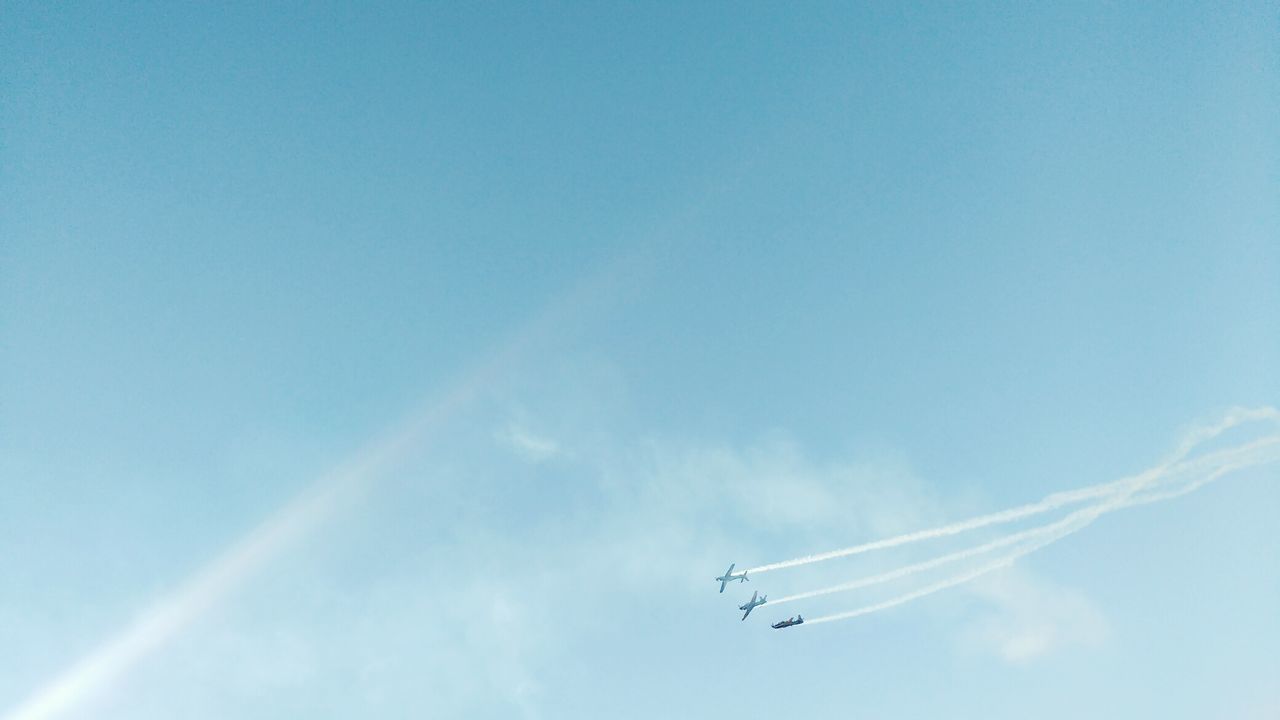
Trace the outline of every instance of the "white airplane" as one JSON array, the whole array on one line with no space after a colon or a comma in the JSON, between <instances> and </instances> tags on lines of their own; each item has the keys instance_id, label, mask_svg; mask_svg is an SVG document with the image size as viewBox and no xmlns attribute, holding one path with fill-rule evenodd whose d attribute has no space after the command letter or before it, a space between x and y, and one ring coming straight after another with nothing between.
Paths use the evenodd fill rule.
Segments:
<instances>
[{"instance_id":1,"label":"white airplane","mask_svg":"<svg viewBox=\"0 0 1280 720\"><path fill-rule=\"evenodd\" d=\"M742 620L745 620L747 617L755 607L765 604L767 600L767 596L760 597L757 601L758 590L757 592L753 592L753 597L749 602L738 608L745 611Z\"/></svg>"},{"instance_id":2,"label":"white airplane","mask_svg":"<svg viewBox=\"0 0 1280 720\"><path fill-rule=\"evenodd\" d=\"M720 582L720 592L723 593L727 582L736 580L741 583L742 582L748 581L746 569L739 574L734 574L733 571L735 564L731 564L724 575L714 579Z\"/></svg>"}]
</instances>

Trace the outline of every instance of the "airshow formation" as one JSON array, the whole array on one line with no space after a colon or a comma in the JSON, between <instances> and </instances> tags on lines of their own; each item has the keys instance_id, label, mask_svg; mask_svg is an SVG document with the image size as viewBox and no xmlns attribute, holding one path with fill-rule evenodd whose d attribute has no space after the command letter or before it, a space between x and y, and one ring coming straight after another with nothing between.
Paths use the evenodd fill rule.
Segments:
<instances>
[{"instance_id":1,"label":"airshow formation","mask_svg":"<svg viewBox=\"0 0 1280 720\"><path fill-rule=\"evenodd\" d=\"M1039 501L918 531L838 549L735 571L736 564L731 564L724 574L715 578L722 594L730 583L745 583L759 575L903 546L936 541L1045 516L1053 518L1032 527L1010 530L993 538L873 574L769 600L756 589L749 600L738 607L744 622L756 607L802 601L833 594L858 591L893 582L910 583L910 590L888 599L809 619L799 614L772 623L774 629L814 625L873 614L952 588L1009 566L1024 557L1087 527L1101 516L1122 509L1183 497L1233 472L1280 461L1280 412L1270 407L1231 410L1217 423L1192 429L1165 460L1139 473L1113 481L1048 495ZM1246 438L1227 444L1222 443L1229 430L1231 435L1249 433ZM939 579L925 574L944 571Z\"/></svg>"}]
</instances>

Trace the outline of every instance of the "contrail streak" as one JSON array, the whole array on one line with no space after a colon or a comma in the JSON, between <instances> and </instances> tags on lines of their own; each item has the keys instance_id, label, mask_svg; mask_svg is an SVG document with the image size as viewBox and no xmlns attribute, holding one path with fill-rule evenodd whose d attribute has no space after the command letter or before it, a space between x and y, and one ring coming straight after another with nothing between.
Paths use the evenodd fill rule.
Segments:
<instances>
[{"instance_id":1,"label":"contrail streak","mask_svg":"<svg viewBox=\"0 0 1280 720\"><path fill-rule=\"evenodd\" d=\"M947 564L959 561L1018 543L1040 535L1050 530L1048 525L1012 534L984 544L876 575L821 589L791 595L769 601L769 606L836 593L855 590L897 580Z\"/></svg>"},{"instance_id":2,"label":"contrail streak","mask_svg":"<svg viewBox=\"0 0 1280 720\"><path fill-rule=\"evenodd\" d=\"M946 579L884 602L849 611L807 620L805 624L815 624L858 617L894 607L973 580L996 570L1012 565L1019 559L1085 528L1106 513L1129 506L1164 500L1184 495L1208 484L1231 472L1248 467L1275 461L1280 458L1274 450L1278 447L1277 437L1273 436L1240 448L1246 450L1270 448L1272 452L1256 453L1252 458L1246 456L1216 469L1207 476L1175 491L1146 498L1130 499L1140 486L1118 493L1107 500L1074 512L1057 522L1019 534L1018 540L1045 536L1009 554L971 571ZM978 554L980 547L954 554L969 556ZM1004 545L1014 535L987 544ZM934 566L942 563L931 562L918 564ZM914 573L899 573L898 578ZM915 573L929 568L917 567Z\"/></svg>"},{"instance_id":3,"label":"contrail streak","mask_svg":"<svg viewBox=\"0 0 1280 720\"><path fill-rule=\"evenodd\" d=\"M849 611L806 620L801 628L827 622L848 619L885 610L973 580L995 570L1012 565L1016 558L1003 558L965 574L945 580L883 602Z\"/></svg>"},{"instance_id":4,"label":"contrail streak","mask_svg":"<svg viewBox=\"0 0 1280 720\"><path fill-rule=\"evenodd\" d=\"M918 531L845 548L751 568L747 572L751 575L809 564L958 534L993 525L1013 522L1082 502L1106 497L1132 486L1145 486L1152 477L1159 476L1170 466L1182 460L1199 445L1242 423L1265 419L1280 420L1280 413L1269 407L1255 409L1232 409L1219 423L1194 430L1186 435L1173 454L1160 464L1137 475L1075 490L1054 493L1037 502L934 528Z\"/></svg>"},{"instance_id":5,"label":"contrail streak","mask_svg":"<svg viewBox=\"0 0 1280 720\"><path fill-rule=\"evenodd\" d=\"M829 587L782 597L769 602L773 605L858 589L894 581L949 564L1056 533L1095 511L1093 506L1071 514L1055 522L1007 535L985 543L890 571ZM1209 474L1175 490L1149 496L1133 497L1113 508L1118 509L1168 500L1185 495L1211 482L1230 470L1280 460L1280 435L1274 435L1238 448L1182 464L1172 470L1184 471L1188 468L1207 468L1217 464L1223 465ZM1259 450L1270 450L1270 454L1255 452ZM1228 458L1234 462L1224 463ZM1254 451L1253 459L1248 455Z\"/></svg>"},{"instance_id":6,"label":"contrail streak","mask_svg":"<svg viewBox=\"0 0 1280 720\"><path fill-rule=\"evenodd\" d=\"M821 589L794 594L771 600L769 604L773 605L859 589L898 580L948 564L957 562L1050 534L1076 521L1084 514L1092 512L1092 507L1072 514L1061 520L1001 537L983 544L875 575ZM1197 470L1217 469L1181 488L1147 496L1132 497L1113 509L1164 501L1188 494L1220 477L1222 468L1236 469L1280 460L1280 435L1272 435L1233 449L1221 451L1170 468L1165 477L1192 473Z\"/></svg>"},{"instance_id":7,"label":"contrail streak","mask_svg":"<svg viewBox=\"0 0 1280 720\"><path fill-rule=\"evenodd\" d=\"M1249 466L1266 464L1280 460L1280 435L1271 435L1239 448L1241 455L1232 469L1239 469ZM1215 473L1192 481L1184 486L1138 495L1127 501L1122 507L1130 507L1156 503L1181 497L1191 493L1219 479L1220 475ZM1253 452L1253 455L1245 454L1245 451Z\"/></svg>"}]
</instances>

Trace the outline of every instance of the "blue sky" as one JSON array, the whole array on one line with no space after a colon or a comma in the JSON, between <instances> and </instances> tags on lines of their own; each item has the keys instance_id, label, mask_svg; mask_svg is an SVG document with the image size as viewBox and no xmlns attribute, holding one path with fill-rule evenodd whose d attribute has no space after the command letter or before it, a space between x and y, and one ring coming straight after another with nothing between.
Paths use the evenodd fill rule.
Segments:
<instances>
[{"instance_id":1,"label":"blue sky","mask_svg":"<svg viewBox=\"0 0 1280 720\"><path fill-rule=\"evenodd\" d=\"M752 589L783 594L888 568L918 554L858 558L768 575L718 596L710 579L732 561L751 566L967 517L1141 470L1171 451L1185 429L1236 406L1280 405L1280 16L1268 4L894 5L429 5L220 7L13 5L0 24L0 662L0 718L149 615L260 526L286 515L334 468L370 455L419 417L432 421L251 564L178 629L66 708L66 718L768 716L1265 718L1280 712L1280 542L1273 530L1280 497L1276 466L1248 471L1184 499L1122 512L983 581L869 617L784 635L732 611ZM811 611L845 611L879 596L816 601Z\"/></svg>"}]
</instances>

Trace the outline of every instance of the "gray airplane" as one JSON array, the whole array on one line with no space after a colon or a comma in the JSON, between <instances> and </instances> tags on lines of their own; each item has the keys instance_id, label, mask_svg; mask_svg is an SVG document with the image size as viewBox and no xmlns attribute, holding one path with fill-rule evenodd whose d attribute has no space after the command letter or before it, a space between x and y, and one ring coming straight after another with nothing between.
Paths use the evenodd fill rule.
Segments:
<instances>
[{"instance_id":1,"label":"gray airplane","mask_svg":"<svg viewBox=\"0 0 1280 720\"><path fill-rule=\"evenodd\" d=\"M752 599L747 603L737 608L745 611L742 620L745 620L747 617L755 607L765 604L767 600L767 596L760 597L757 601L758 590L753 595Z\"/></svg>"},{"instance_id":2,"label":"gray airplane","mask_svg":"<svg viewBox=\"0 0 1280 720\"><path fill-rule=\"evenodd\" d=\"M733 571L735 564L731 564L724 575L714 579L720 582L720 592L723 593L727 582L736 580L741 583L742 582L748 581L746 569L739 574L734 574Z\"/></svg>"}]
</instances>

